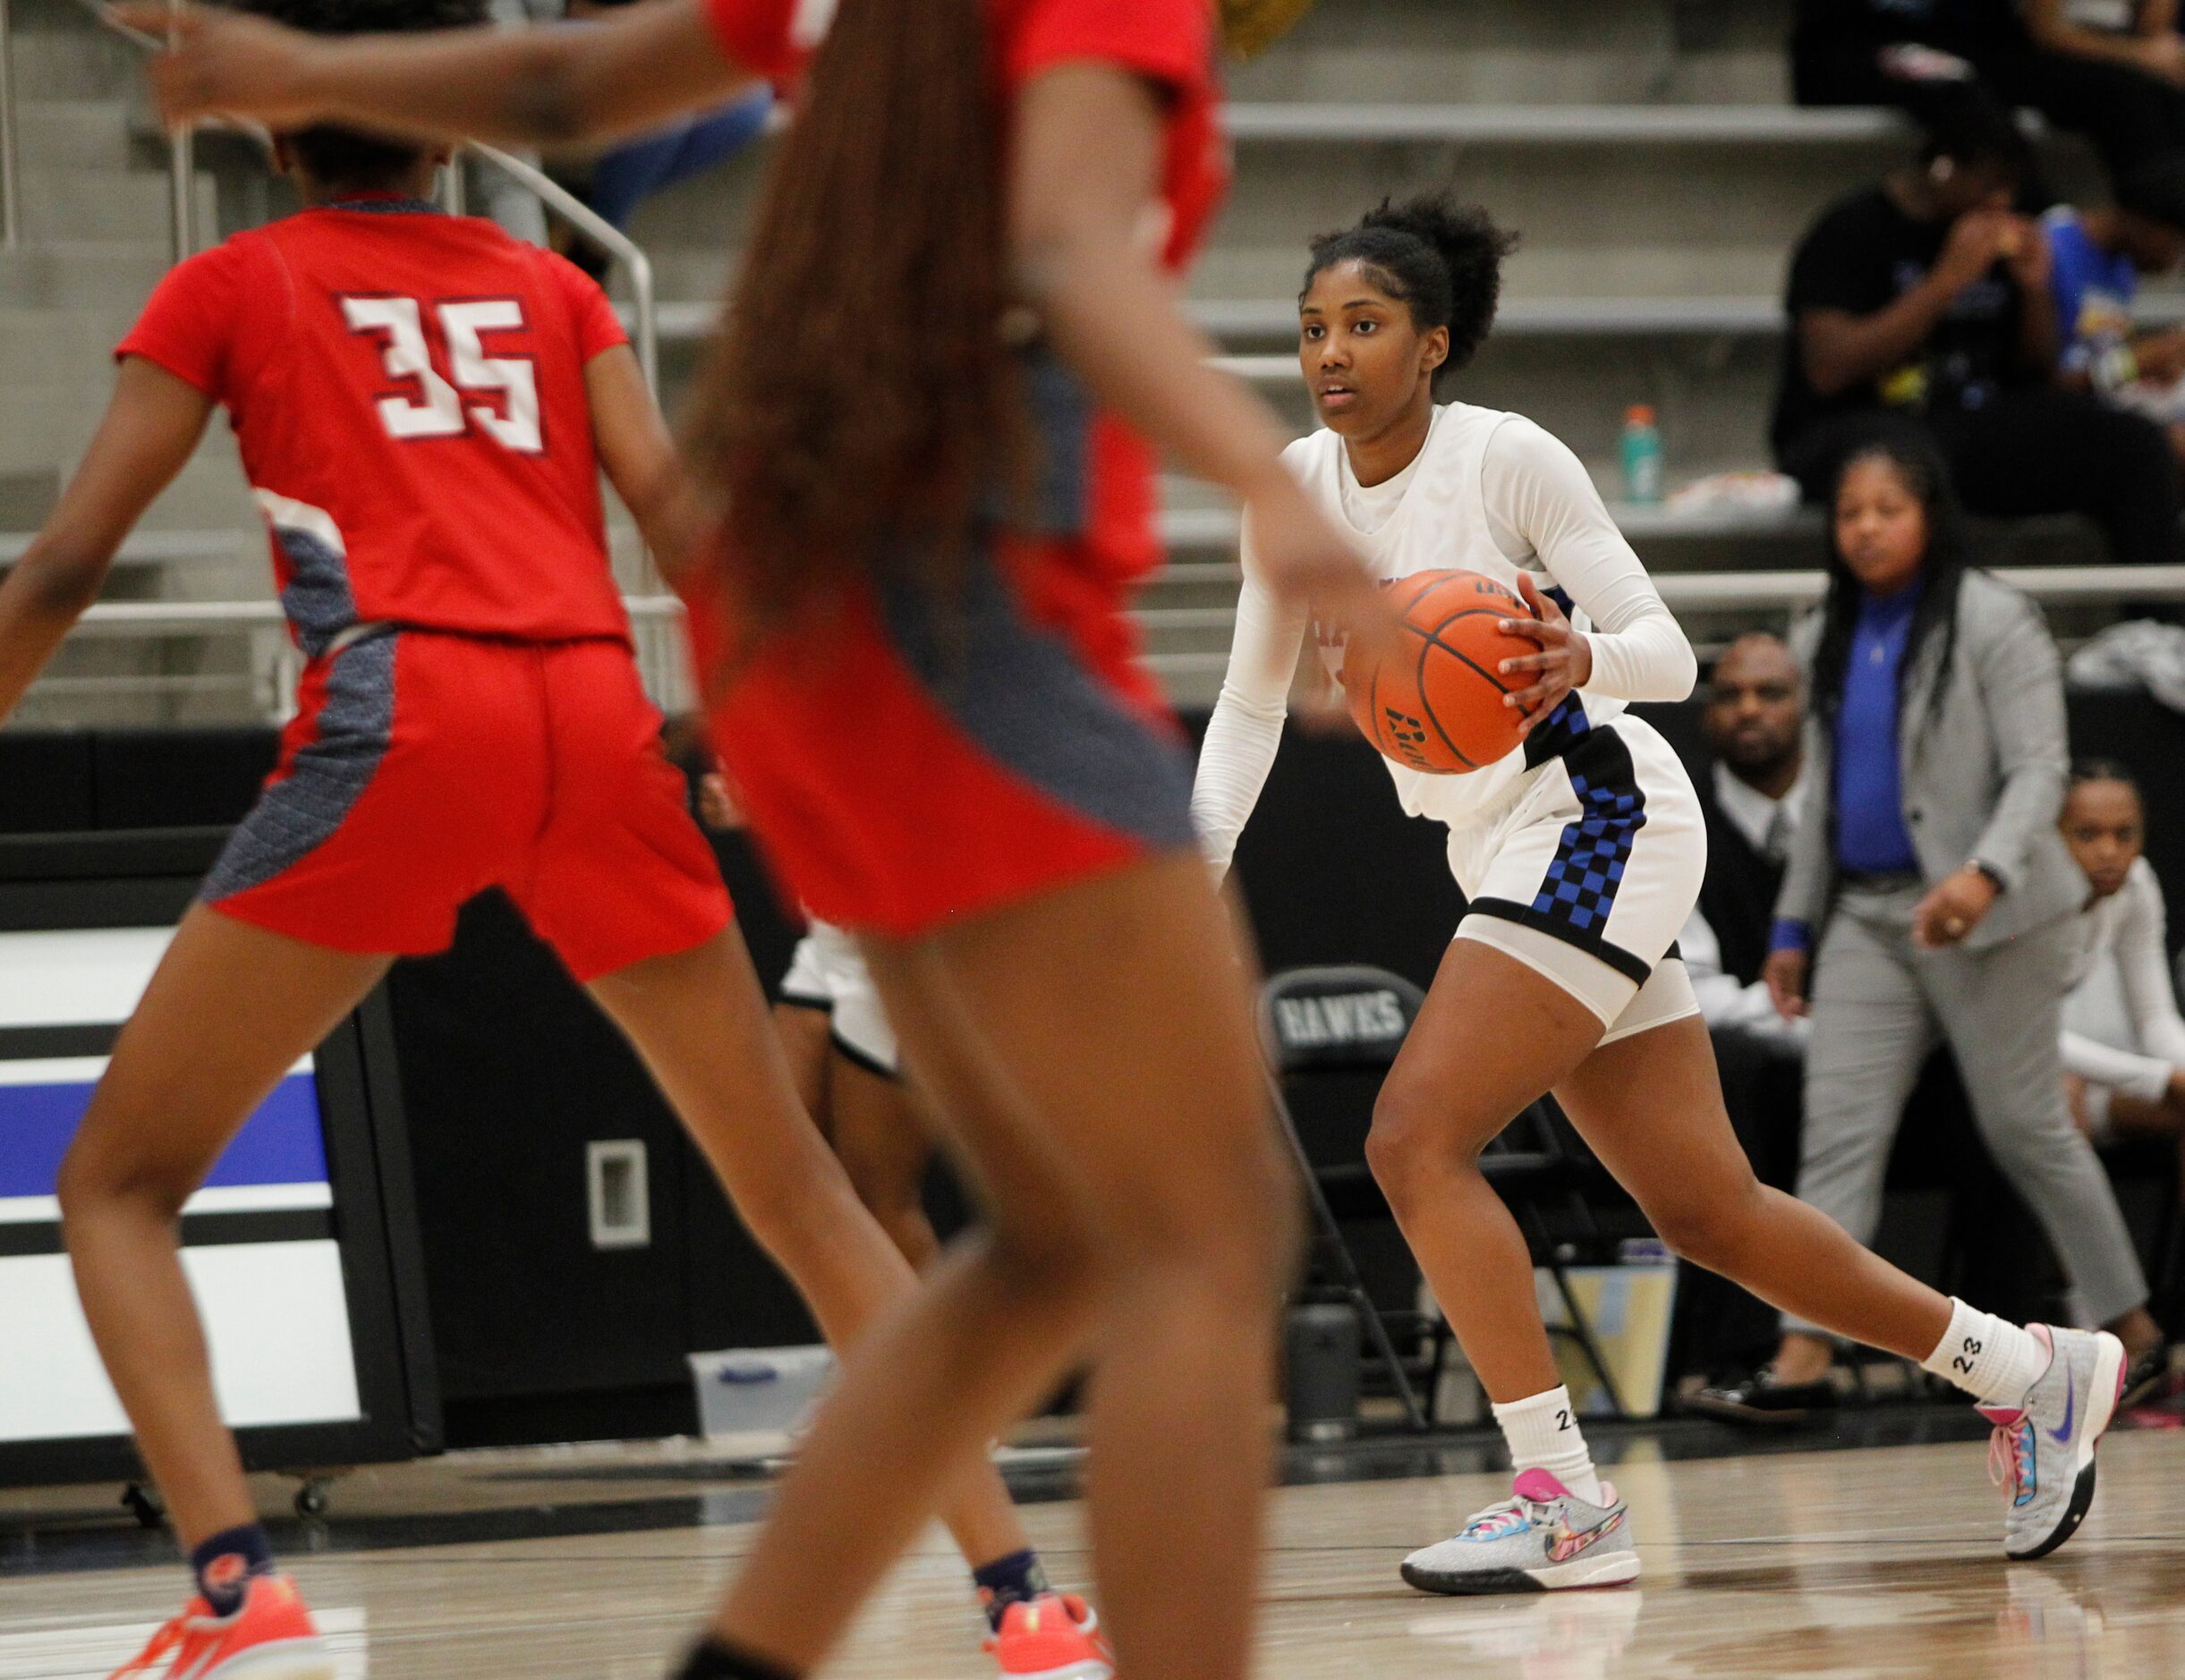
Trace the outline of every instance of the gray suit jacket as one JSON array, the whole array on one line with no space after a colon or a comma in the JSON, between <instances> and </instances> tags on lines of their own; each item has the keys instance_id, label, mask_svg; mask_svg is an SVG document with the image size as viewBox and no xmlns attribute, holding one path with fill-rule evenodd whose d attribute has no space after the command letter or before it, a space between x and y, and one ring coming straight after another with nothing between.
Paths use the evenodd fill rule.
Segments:
<instances>
[{"instance_id":1,"label":"gray suit jacket","mask_svg":"<svg viewBox=\"0 0 2185 1680\"><path fill-rule=\"evenodd\" d=\"M1900 769L1906 819L1924 878L1931 886L1975 858L1995 870L2005 885L1993 909L1964 942L1968 950L1993 946L2073 911L2086 896L2086 885L2057 829L2070 767L2065 705L2059 655L2033 602L1985 572L1972 571L1962 580L1950 669L1941 670L1939 638L1930 638L1905 687L1900 725ZM1805 731L1808 775L1821 799L1795 835L1776 914L1821 929L1835 895L1832 741L1817 718L1809 716ZM1821 636L1821 615L1815 612L1794 630L1790 643L1808 673Z\"/></svg>"}]
</instances>

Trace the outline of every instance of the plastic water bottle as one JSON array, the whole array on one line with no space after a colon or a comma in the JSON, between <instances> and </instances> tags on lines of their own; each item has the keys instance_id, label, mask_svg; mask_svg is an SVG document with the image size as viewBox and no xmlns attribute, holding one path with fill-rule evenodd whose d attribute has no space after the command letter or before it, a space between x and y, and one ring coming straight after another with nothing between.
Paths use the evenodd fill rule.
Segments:
<instances>
[{"instance_id":1,"label":"plastic water bottle","mask_svg":"<svg viewBox=\"0 0 2185 1680\"><path fill-rule=\"evenodd\" d=\"M1664 471L1662 446L1653 407L1637 403L1627 410L1620 444L1626 499L1633 504L1655 505L1662 501Z\"/></svg>"}]
</instances>

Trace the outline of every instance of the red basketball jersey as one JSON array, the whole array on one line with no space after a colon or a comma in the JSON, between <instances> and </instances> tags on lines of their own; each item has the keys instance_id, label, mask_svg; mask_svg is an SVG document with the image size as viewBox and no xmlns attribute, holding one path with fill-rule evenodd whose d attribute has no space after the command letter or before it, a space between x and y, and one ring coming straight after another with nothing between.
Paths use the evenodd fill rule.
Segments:
<instances>
[{"instance_id":1,"label":"red basketball jersey","mask_svg":"<svg viewBox=\"0 0 2185 1680\"><path fill-rule=\"evenodd\" d=\"M243 469L269 525L281 598L300 643L315 653L348 624L382 621L534 641L628 634L610 570L583 365L625 338L600 288L561 258L510 238L489 221L448 216L412 201L373 196L310 210L234 237L172 270L115 353L150 360L225 405L238 438Z\"/></svg>"},{"instance_id":2,"label":"red basketball jersey","mask_svg":"<svg viewBox=\"0 0 2185 1680\"><path fill-rule=\"evenodd\" d=\"M1041 72L1068 62L1117 64L1168 90L1161 182L1147 225L1167 269L1179 276L1195 257L1229 182L1229 146L1220 121L1216 21L1212 0L985 0L990 49L998 88L1005 102ZM1106 412L1080 426L1072 416L1034 414L1048 432L1050 456L1083 462L1080 502L1063 544L1078 570L1114 584L1134 580L1158 565L1161 555L1154 522L1155 454L1136 433ZM705 0L718 38L730 60L783 83L794 83L823 38L834 13L836 0Z\"/></svg>"}]
</instances>

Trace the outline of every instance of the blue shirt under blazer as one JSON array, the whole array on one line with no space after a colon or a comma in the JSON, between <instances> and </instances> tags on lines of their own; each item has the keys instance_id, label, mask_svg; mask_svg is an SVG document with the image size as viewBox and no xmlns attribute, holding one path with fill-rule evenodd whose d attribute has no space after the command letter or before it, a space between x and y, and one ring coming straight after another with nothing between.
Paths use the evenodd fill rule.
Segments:
<instances>
[{"instance_id":1,"label":"blue shirt under blazer","mask_svg":"<svg viewBox=\"0 0 2185 1680\"><path fill-rule=\"evenodd\" d=\"M1976 859L1994 872L2003 887L1993 908L1964 940L1963 949L1977 952L2072 912L2084 896L2085 884L2057 829L2070 768L2065 703L2060 658L2037 609L2026 595L1980 570L1964 575L1956 608L1956 632L1946 670L1940 635L1929 636L1902 683L1895 726L1899 808L1918 875L1929 887ZM1832 803L1825 820L1806 820L1796 830L1776 910L1779 924L1800 924L1809 940L1826 920L1849 861L1840 855L1834 734L1809 714L1805 734L1808 774ZM1809 675L1822 629L1815 612L1793 630L1792 649Z\"/></svg>"}]
</instances>

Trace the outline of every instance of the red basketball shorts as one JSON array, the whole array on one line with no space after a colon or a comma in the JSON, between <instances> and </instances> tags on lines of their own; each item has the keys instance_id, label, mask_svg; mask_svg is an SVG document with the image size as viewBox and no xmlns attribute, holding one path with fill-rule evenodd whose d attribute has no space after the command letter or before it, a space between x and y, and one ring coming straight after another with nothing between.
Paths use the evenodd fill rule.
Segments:
<instances>
[{"instance_id":1,"label":"red basketball shorts","mask_svg":"<svg viewBox=\"0 0 2185 1680\"><path fill-rule=\"evenodd\" d=\"M488 887L501 887L581 982L702 943L728 926L732 911L712 853L687 809L684 780L660 751L659 715L644 696L631 652L614 640L531 644L406 629L370 636L310 665L276 771L205 882L201 896L220 912L310 943L359 954L431 955L450 946L460 905Z\"/></svg>"},{"instance_id":2,"label":"red basketball shorts","mask_svg":"<svg viewBox=\"0 0 2185 1680\"><path fill-rule=\"evenodd\" d=\"M1189 816L1190 773L1178 728L1146 671L1114 582L1021 550L1016 563L981 563L959 607L904 585L856 592L809 636L780 636L742 666L711 714L715 744L737 785L754 834L785 887L821 921L902 939L1195 844ZM701 672L715 668L724 651L721 615L701 598L692 614Z\"/></svg>"}]
</instances>

